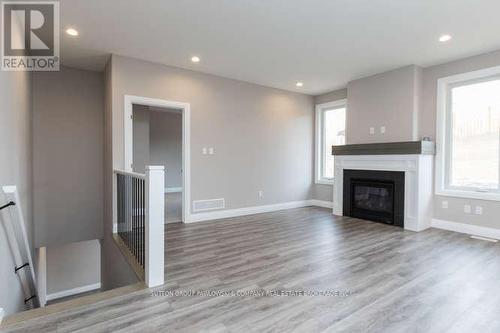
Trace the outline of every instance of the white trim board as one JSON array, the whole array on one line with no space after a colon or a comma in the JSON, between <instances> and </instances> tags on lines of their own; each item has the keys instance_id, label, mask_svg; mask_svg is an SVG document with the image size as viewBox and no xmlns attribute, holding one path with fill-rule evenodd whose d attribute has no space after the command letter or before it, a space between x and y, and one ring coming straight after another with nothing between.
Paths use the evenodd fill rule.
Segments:
<instances>
[{"instance_id":1,"label":"white trim board","mask_svg":"<svg viewBox=\"0 0 500 333\"><path fill-rule=\"evenodd\" d=\"M50 301L58 299L65 297L71 296L87 292L99 289L101 288L101 284L100 282L98 283L84 286L62 291L57 292L49 294L46 295L46 301Z\"/></svg>"},{"instance_id":2,"label":"white trim board","mask_svg":"<svg viewBox=\"0 0 500 333\"><path fill-rule=\"evenodd\" d=\"M452 88L460 85L483 81L492 78L498 78L500 75L500 66L487 68L478 70L450 76L441 78L437 80L437 103L436 108L437 112L436 121L436 158L434 184L435 195L472 199L496 201L500 201L500 192L484 191L474 188L465 188L453 187L449 185L450 163L451 143L450 139L451 135L451 116L452 114L450 97Z\"/></svg>"},{"instance_id":3,"label":"white trim board","mask_svg":"<svg viewBox=\"0 0 500 333\"><path fill-rule=\"evenodd\" d=\"M297 208L312 206L325 207L329 208L333 207L333 203L331 202L316 200L304 200L300 201L295 201L268 205L247 207L235 209L228 209L205 213L191 214L191 218L188 223L194 222L198 222L221 219L234 217L243 216L276 211Z\"/></svg>"},{"instance_id":4,"label":"white trim board","mask_svg":"<svg viewBox=\"0 0 500 333\"><path fill-rule=\"evenodd\" d=\"M497 229L468 224L437 219L432 219L431 226L435 228L457 232L472 235L496 239L500 240L500 229Z\"/></svg>"},{"instance_id":5,"label":"white trim board","mask_svg":"<svg viewBox=\"0 0 500 333\"><path fill-rule=\"evenodd\" d=\"M323 142L324 138L323 123L323 114L326 109L332 109L345 107L347 113L347 99L340 99L333 101L329 102L320 104L316 104L315 109L315 146L314 165L315 163L314 172L315 173L314 178L315 184L329 185L333 185L334 179L323 179L321 173L323 165Z\"/></svg>"},{"instance_id":6,"label":"white trim board","mask_svg":"<svg viewBox=\"0 0 500 333\"><path fill-rule=\"evenodd\" d=\"M4 309L2 308L0 308L0 324L2 323L4 315L5 315Z\"/></svg>"},{"instance_id":7,"label":"white trim board","mask_svg":"<svg viewBox=\"0 0 500 333\"><path fill-rule=\"evenodd\" d=\"M183 192L183 188L181 187L166 187L165 189L165 193L181 193Z\"/></svg>"},{"instance_id":8,"label":"white trim board","mask_svg":"<svg viewBox=\"0 0 500 333\"><path fill-rule=\"evenodd\" d=\"M328 201L318 200L313 199L309 201L311 206L315 206L320 207L333 209L333 203L332 201Z\"/></svg>"}]
</instances>

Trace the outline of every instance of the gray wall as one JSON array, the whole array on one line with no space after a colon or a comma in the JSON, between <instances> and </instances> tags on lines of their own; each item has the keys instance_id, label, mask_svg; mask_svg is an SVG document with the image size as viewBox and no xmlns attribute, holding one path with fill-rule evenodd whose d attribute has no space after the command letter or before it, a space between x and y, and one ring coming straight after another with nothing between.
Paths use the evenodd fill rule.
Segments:
<instances>
[{"instance_id":1,"label":"gray wall","mask_svg":"<svg viewBox=\"0 0 500 333\"><path fill-rule=\"evenodd\" d=\"M422 69L412 66L408 66L398 70L380 74L365 79L357 80L355 84L349 83L347 91L348 98L347 139L349 143L380 141L385 142L404 140L411 140L412 132L417 127L417 138L428 137L435 139L436 135L437 89L437 82L438 78L500 65L500 50L492 52ZM434 218L500 229L500 202L435 196L434 207ZM330 200L333 196L331 187L315 185L314 199ZM344 89L315 97L315 103L323 103L343 98ZM385 136L378 134L372 136L368 135L368 126L376 127L383 124L387 126L387 132ZM483 207L483 215L464 214L463 210L465 204ZM394 131L393 126L400 124L406 131L406 136L401 130ZM442 209L442 200L447 200L450 208ZM383 94L390 94L395 91L396 97L385 98ZM388 105L386 101L390 101L395 105ZM352 87L356 87L355 93L351 91ZM366 102L371 100L376 101L372 104ZM388 123L392 124L389 128ZM374 105L378 107L369 107Z\"/></svg>"},{"instance_id":2,"label":"gray wall","mask_svg":"<svg viewBox=\"0 0 500 333\"><path fill-rule=\"evenodd\" d=\"M123 95L128 94L191 103L191 194L192 200L226 197L226 208L237 208L309 199L311 195L313 136L313 97L260 86L243 82L113 55L112 59L113 159L114 167L122 168L124 163L123 126ZM215 147L216 155L202 155L202 147ZM258 190L264 190L264 198L258 198Z\"/></svg>"},{"instance_id":3,"label":"gray wall","mask_svg":"<svg viewBox=\"0 0 500 333\"><path fill-rule=\"evenodd\" d=\"M421 106L420 129L419 127L420 136L427 136L435 138L436 128L437 79L448 76L500 65L500 50L493 52L427 68L423 70L423 86ZM500 202L436 196L434 207L434 217L440 219L500 229ZM464 214L464 204L483 207L483 215ZM441 205L441 200L447 200L449 204L449 209L443 209Z\"/></svg>"},{"instance_id":4,"label":"gray wall","mask_svg":"<svg viewBox=\"0 0 500 333\"><path fill-rule=\"evenodd\" d=\"M139 173L145 173L145 166L150 165L150 116L149 107L140 105L133 105L133 171Z\"/></svg>"},{"instance_id":5,"label":"gray wall","mask_svg":"<svg viewBox=\"0 0 500 333\"><path fill-rule=\"evenodd\" d=\"M99 240L91 240L50 247L47 248L47 265L46 269L47 275L47 294L50 294L100 283L101 279L100 246Z\"/></svg>"},{"instance_id":6,"label":"gray wall","mask_svg":"<svg viewBox=\"0 0 500 333\"><path fill-rule=\"evenodd\" d=\"M104 290L116 288L138 282L136 275L117 247L112 237L112 219L113 163L113 134L112 130L113 122L112 104L113 84L112 59L109 60L104 72L104 195L104 236L101 242L101 283Z\"/></svg>"},{"instance_id":7,"label":"gray wall","mask_svg":"<svg viewBox=\"0 0 500 333\"><path fill-rule=\"evenodd\" d=\"M0 186L9 185L17 185L20 195L21 205L26 224L28 237L31 245L33 244L32 205L31 182L32 166L31 109L31 74L24 72L8 72L0 71ZM24 297L19 280L13 270L14 264L11 252L7 242L4 226L4 221L0 217L0 306L8 315L24 309Z\"/></svg>"},{"instance_id":8,"label":"gray wall","mask_svg":"<svg viewBox=\"0 0 500 333\"><path fill-rule=\"evenodd\" d=\"M103 202L103 98L104 89L102 73L72 69L62 67L60 72L37 72L33 74L33 175L35 242L36 247L46 246L102 238Z\"/></svg>"},{"instance_id":9,"label":"gray wall","mask_svg":"<svg viewBox=\"0 0 500 333\"><path fill-rule=\"evenodd\" d=\"M133 105L133 172L144 173L146 165L164 165L166 172L165 187L182 187L182 115L179 111L166 109L163 111L157 108L151 109L149 107L140 105Z\"/></svg>"},{"instance_id":10,"label":"gray wall","mask_svg":"<svg viewBox=\"0 0 500 333\"><path fill-rule=\"evenodd\" d=\"M178 113L161 111L150 111L150 165L161 165L165 166L166 174L165 183L165 187L182 187L182 114Z\"/></svg>"},{"instance_id":11,"label":"gray wall","mask_svg":"<svg viewBox=\"0 0 500 333\"><path fill-rule=\"evenodd\" d=\"M105 159L105 237L102 244L102 281L106 289L132 283L135 279L130 269L110 239L112 223L112 168L124 168L123 120L124 94L191 103L191 192L192 200L226 197L226 208L237 208L311 199L313 139L313 97L186 70L113 55L105 74L106 89L105 144L105 154L112 153L113 161ZM215 147L215 155L202 155L202 147ZM258 198L258 190L264 190L264 198Z\"/></svg>"},{"instance_id":12,"label":"gray wall","mask_svg":"<svg viewBox=\"0 0 500 333\"><path fill-rule=\"evenodd\" d=\"M333 186L324 184L314 184L314 174L312 179L313 187L313 194L312 192L313 199L331 202L333 199ZM314 104L321 104L339 100L347 98L347 88L342 89L330 92L320 95L314 97ZM314 163L316 163L314 153L313 155Z\"/></svg>"},{"instance_id":13,"label":"gray wall","mask_svg":"<svg viewBox=\"0 0 500 333\"><path fill-rule=\"evenodd\" d=\"M421 69L415 66L408 66L399 69L349 82L347 89L348 108L346 130L346 144L381 142L411 141L417 139L418 125L417 127L418 107L416 90L419 86L417 79L419 78ZM380 132L380 126L386 126L385 135ZM375 135L369 132L370 127L375 127Z\"/></svg>"}]
</instances>

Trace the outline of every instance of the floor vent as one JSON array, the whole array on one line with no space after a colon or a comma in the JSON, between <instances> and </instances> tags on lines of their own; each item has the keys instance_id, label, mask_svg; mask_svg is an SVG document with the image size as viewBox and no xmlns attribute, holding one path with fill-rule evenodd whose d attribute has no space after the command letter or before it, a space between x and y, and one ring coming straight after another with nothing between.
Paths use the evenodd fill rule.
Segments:
<instances>
[{"instance_id":1,"label":"floor vent","mask_svg":"<svg viewBox=\"0 0 500 333\"><path fill-rule=\"evenodd\" d=\"M193 212L200 212L213 210L220 209L224 209L225 207L225 202L224 197L220 199L201 200L197 200L193 201Z\"/></svg>"}]
</instances>

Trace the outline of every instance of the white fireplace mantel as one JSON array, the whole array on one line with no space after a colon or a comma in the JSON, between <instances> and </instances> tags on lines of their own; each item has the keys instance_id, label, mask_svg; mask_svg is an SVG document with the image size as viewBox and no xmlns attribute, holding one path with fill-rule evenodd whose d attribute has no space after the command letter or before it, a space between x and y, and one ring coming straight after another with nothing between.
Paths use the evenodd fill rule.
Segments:
<instances>
[{"instance_id":1,"label":"white fireplace mantel","mask_svg":"<svg viewBox=\"0 0 500 333\"><path fill-rule=\"evenodd\" d=\"M408 155L335 155L335 176L333 196L333 214L343 216L343 178L345 169L359 170L402 171L405 173L404 223L404 229L415 231L421 231L430 228L433 205L432 207L433 171L433 155L412 154Z\"/></svg>"}]
</instances>

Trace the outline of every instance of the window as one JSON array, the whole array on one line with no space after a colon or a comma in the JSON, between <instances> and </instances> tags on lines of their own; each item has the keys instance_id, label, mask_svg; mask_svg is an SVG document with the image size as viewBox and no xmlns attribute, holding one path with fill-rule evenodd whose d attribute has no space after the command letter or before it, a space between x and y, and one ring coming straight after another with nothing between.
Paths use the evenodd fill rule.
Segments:
<instances>
[{"instance_id":1,"label":"window","mask_svg":"<svg viewBox=\"0 0 500 333\"><path fill-rule=\"evenodd\" d=\"M331 154L331 149L332 145L345 145L346 111L346 100L340 100L331 103L321 104L316 106L316 160L315 177L316 183L323 184L333 184L334 174L334 158Z\"/></svg>"},{"instance_id":2,"label":"window","mask_svg":"<svg viewBox=\"0 0 500 333\"><path fill-rule=\"evenodd\" d=\"M470 198L500 200L500 67L455 76L439 80L438 85L439 114L438 123L437 189L437 194L448 195Z\"/></svg>"}]
</instances>

